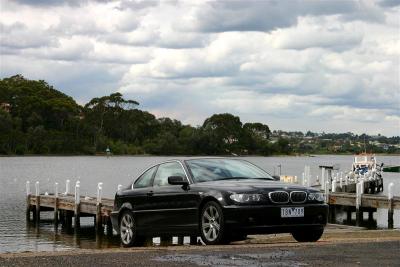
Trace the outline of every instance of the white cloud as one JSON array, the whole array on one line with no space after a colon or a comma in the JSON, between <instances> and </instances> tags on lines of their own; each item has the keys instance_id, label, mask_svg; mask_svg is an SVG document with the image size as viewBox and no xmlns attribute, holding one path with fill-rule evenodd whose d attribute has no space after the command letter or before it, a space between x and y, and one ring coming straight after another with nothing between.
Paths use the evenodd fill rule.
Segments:
<instances>
[{"instance_id":1,"label":"white cloud","mask_svg":"<svg viewBox=\"0 0 400 267\"><path fill-rule=\"evenodd\" d=\"M141 107L161 116L170 116L194 124L201 124L206 117L218 112L233 112L245 121L261 121L276 129L384 133L399 136L400 98L400 64L399 7L388 1L234 1L68 1L1 1L1 50L0 77L21 73L31 79L45 79L61 90L77 98L82 103L92 98L118 90L141 103Z\"/></svg>"}]
</instances>

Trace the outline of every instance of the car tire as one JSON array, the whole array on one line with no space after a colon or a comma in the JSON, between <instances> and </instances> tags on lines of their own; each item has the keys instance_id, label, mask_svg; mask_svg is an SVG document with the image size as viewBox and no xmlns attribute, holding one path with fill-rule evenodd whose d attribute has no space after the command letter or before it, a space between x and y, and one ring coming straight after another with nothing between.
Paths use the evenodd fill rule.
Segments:
<instances>
[{"instance_id":1,"label":"car tire","mask_svg":"<svg viewBox=\"0 0 400 267\"><path fill-rule=\"evenodd\" d=\"M324 228L322 227L315 227L311 228L305 228L294 231L291 233L294 239L299 242L314 242L318 241L321 237L324 231Z\"/></svg>"},{"instance_id":2,"label":"car tire","mask_svg":"<svg viewBox=\"0 0 400 267\"><path fill-rule=\"evenodd\" d=\"M129 210L125 210L122 214L120 218L119 225L120 233L120 238L122 246L125 247L139 246L143 245L145 241L145 237L138 236L137 234L136 221L134 217L133 212Z\"/></svg>"},{"instance_id":3,"label":"car tire","mask_svg":"<svg viewBox=\"0 0 400 267\"><path fill-rule=\"evenodd\" d=\"M200 214L199 223L201 238L203 242L207 245L225 244L229 242L225 235L224 218L222 209L218 203L214 201L210 201L205 204L201 210Z\"/></svg>"}]
</instances>

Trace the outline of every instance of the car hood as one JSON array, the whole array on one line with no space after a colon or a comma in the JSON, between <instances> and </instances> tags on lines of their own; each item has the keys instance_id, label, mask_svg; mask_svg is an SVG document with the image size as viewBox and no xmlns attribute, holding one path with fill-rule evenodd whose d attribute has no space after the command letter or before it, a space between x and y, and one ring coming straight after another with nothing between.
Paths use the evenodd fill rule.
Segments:
<instances>
[{"instance_id":1,"label":"car hood","mask_svg":"<svg viewBox=\"0 0 400 267\"><path fill-rule=\"evenodd\" d=\"M290 190L288 191L297 190L314 190L300 185L292 184L276 181L269 180L251 179L238 179L236 180L221 180L206 182L196 184L197 186L202 187L213 188L221 190L233 191L237 192L244 191L242 192L249 191L262 191L285 190Z\"/></svg>"}]
</instances>

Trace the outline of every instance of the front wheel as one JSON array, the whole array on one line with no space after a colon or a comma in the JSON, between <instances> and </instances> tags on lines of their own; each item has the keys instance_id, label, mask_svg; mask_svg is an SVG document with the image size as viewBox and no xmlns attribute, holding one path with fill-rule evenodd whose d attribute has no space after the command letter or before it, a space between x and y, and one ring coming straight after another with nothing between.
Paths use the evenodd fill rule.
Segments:
<instances>
[{"instance_id":1,"label":"front wheel","mask_svg":"<svg viewBox=\"0 0 400 267\"><path fill-rule=\"evenodd\" d=\"M120 236L121 242L124 247L128 247L141 245L144 243L145 239L142 237L137 236L136 223L133 213L129 210L127 210L123 212L123 213L120 220Z\"/></svg>"},{"instance_id":2,"label":"front wheel","mask_svg":"<svg viewBox=\"0 0 400 267\"><path fill-rule=\"evenodd\" d=\"M203 241L206 245L213 245L225 243L226 241L224 237L224 219L222 210L219 204L214 201L210 201L205 204L201 211L200 218L200 229L201 237Z\"/></svg>"},{"instance_id":3,"label":"front wheel","mask_svg":"<svg viewBox=\"0 0 400 267\"><path fill-rule=\"evenodd\" d=\"M311 228L301 229L295 231L291 233L294 239L299 242L314 242L318 241L321 237L324 231L324 228L322 227L315 227Z\"/></svg>"}]
</instances>

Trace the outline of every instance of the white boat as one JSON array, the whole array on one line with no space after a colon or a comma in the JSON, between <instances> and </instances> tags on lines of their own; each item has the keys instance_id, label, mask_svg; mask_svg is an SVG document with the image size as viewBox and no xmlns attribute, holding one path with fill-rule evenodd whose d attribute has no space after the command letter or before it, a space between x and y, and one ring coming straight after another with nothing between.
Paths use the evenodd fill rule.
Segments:
<instances>
[{"instance_id":1,"label":"white boat","mask_svg":"<svg viewBox=\"0 0 400 267\"><path fill-rule=\"evenodd\" d=\"M352 166L352 170L348 173L349 178L357 182L361 180L370 181L370 187L366 193L377 193L383 191L383 187L382 168L383 164L378 164L375 155L371 154L364 153L359 155L355 155L354 160Z\"/></svg>"}]
</instances>

